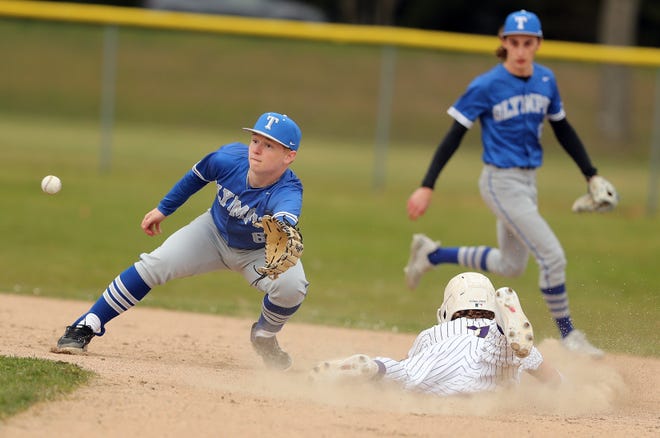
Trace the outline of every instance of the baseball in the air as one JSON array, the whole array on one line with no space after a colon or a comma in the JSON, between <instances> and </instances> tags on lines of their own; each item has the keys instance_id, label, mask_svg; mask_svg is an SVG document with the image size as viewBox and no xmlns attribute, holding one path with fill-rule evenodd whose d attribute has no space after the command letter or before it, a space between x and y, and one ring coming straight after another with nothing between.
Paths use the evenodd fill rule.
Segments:
<instances>
[{"instance_id":1,"label":"baseball in the air","mask_svg":"<svg viewBox=\"0 0 660 438\"><path fill-rule=\"evenodd\" d=\"M41 187L44 192L52 195L57 193L61 190L62 184L60 179L56 176L52 175L47 175L49 176L44 177L41 183Z\"/></svg>"}]
</instances>

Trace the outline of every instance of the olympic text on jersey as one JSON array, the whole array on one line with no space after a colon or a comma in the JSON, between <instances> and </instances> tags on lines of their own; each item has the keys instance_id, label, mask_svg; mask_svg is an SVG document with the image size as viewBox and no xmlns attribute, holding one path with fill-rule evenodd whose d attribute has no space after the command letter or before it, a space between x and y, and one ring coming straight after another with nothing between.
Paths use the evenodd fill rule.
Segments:
<instances>
[{"instance_id":1,"label":"olympic text on jersey","mask_svg":"<svg viewBox=\"0 0 660 438\"><path fill-rule=\"evenodd\" d=\"M533 113L540 114L546 114L550 101L549 97L539 94L528 94L526 95L519 95L513 96L493 106L493 117L495 121L503 121L517 116L521 114Z\"/></svg>"},{"instance_id":2,"label":"olympic text on jersey","mask_svg":"<svg viewBox=\"0 0 660 438\"><path fill-rule=\"evenodd\" d=\"M256 209L252 208L248 205L242 205L241 201L237 195L230 190L223 187L221 184L217 183L217 197L219 205L226 209L231 217L235 217L243 220L244 224L251 222L253 223L258 222L259 218L256 213Z\"/></svg>"}]
</instances>

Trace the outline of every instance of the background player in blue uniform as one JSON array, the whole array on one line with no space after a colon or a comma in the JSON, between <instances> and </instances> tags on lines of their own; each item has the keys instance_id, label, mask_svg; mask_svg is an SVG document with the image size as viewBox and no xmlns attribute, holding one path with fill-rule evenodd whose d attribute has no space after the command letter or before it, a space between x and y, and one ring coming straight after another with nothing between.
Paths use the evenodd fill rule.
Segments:
<instances>
[{"instance_id":1,"label":"background player in blue uniform","mask_svg":"<svg viewBox=\"0 0 660 438\"><path fill-rule=\"evenodd\" d=\"M219 270L231 270L239 273L251 284L264 293L261 315L252 327L250 339L257 353L261 355L266 365L272 368L288 369L292 362L290 356L279 347L275 335L300 306L307 293L308 284L301 261L273 280L259 274L255 269L265 264L265 238L262 228L257 226L265 214L296 225L301 215L303 184L289 167L295 159L301 140L301 131L295 122L286 115L270 112L260 115L253 128L243 128L252 133L249 145L237 142L225 145L201 159L179 180L154 209L146 214L140 226L150 236L161 234L160 224L192 195L209 183L214 183L218 189L211 208L167 238L162 245L150 253L141 254L138 261L117 276L110 284L92 307L69 326L53 351L61 353L83 353L93 337L103 335L109 321L135 305L154 287L173 279Z\"/></svg>"},{"instance_id":2,"label":"background player in blue uniform","mask_svg":"<svg viewBox=\"0 0 660 438\"><path fill-rule=\"evenodd\" d=\"M541 23L535 14L522 10L509 14L501 31L501 46L496 53L503 62L473 80L465 92L448 111L454 122L435 153L421 186L412 193L407 204L409 219L415 220L425 213L431 201L434 186L440 172L458 147L465 133L478 118L482 127L483 160L485 164L479 182L481 196L497 218L497 235L499 247L477 246L444 247L422 234L413 235L410 258L405 269L407 286L414 290L424 272L441 263L452 263L509 277L521 275L525 270L530 254L535 258L540 269L539 285L548 308L558 327L564 344L568 349L599 357L604 353L589 343L583 332L574 329L570 314L565 275L566 259L561 244L537 208L536 169L541 166L543 152L540 140L544 120L546 116L558 141L575 162L587 180L598 174L581 141L566 118L554 74L550 69L533 61L542 40Z\"/></svg>"}]
</instances>

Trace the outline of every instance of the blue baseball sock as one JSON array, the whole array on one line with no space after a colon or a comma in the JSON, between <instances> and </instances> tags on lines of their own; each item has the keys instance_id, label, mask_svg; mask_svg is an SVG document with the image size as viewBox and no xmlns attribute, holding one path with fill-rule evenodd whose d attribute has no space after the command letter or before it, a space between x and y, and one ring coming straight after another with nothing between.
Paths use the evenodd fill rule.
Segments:
<instances>
[{"instance_id":1,"label":"blue baseball sock","mask_svg":"<svg viewBox=\"0 0 660 438\"><path fill-rule=\"evenodd\" d=\"M264 297L262 304L262 311L257 324L258 329L273 333L279 332L283 326L299 308L300 304L296 306L289 308L282 307L272 303L269 299L267 293Z\"/></svg>"},{"instance_id":2,"label":"blue baseball sock","mask_svg":"<svg viewBox=\"0 0 660 438\"><path fill-rule=\"evenodd\" d=\"M487 257L492 248L487 246L463 246L459 247L441 247L429 254L428 259L434 266L443 263L449 263L456 264L478 270L484 271L488 271L486 263Z\"/></svg>"},{"instance_id":3,"label":"blue baseball sock","mask_svg":"<svg viewBox=\"0 0 660 438\"><path fill-rule=\"evenodd\" d=\"M567 336L574 329L572 321L570 316L567 317L557 318L555 318L555 320L556 324L560 331L561 337L563 338Z\"/></svg>"},{"instance_id":4,"label":"blue baseball sock","mask_svg":"<svg viewBox=\"0 0 660 438\"><path fill-rule=\"evenodd\" d=\"M545 289L541 289L546 304L561 334L562 338L567 336L574 329L570 314L568 302L568 297L564 283L557 286Z\"/></svg>"},{"instance_id":5,"label":"blue baseball sock","mask_svg":"<svg viewBox=\"0 0 660 438\"><path fill-rule=\"evenodd\" d=\"M433 265L437 265L443 263L449 263L458 264L458 257L459 247L441 247L428 255L428 259Z\"/></svg>"},{"instance_id":6,"label":"blue baseball sock","mask_svg":"<svg viewBox=\"0 0 660 438\"><path fill-rule=\"evenodd\" d=\"M105 332L105 324L123 312L131 308L141 300L151 289L140 276L134 266L131 266L114 279L95 303L86 314L82 315L73 325L83 322L92 314L96 316L100 322L100 327L94 327L96 336L102 336ZM91 321L95 321L92 316Z\"/></svg>"}]
</instances>

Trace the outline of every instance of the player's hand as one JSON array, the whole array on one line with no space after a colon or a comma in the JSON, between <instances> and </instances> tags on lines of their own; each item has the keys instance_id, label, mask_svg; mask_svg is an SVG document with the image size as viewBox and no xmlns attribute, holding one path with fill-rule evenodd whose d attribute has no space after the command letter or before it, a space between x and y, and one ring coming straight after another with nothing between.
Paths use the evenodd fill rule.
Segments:
<instances>
[{"instance_id":1,"label":"player's hand","mask_svg":"<svg viewBox=\"0 0 660 438\"><path fill-rule=\"evenodd\" d=\"M155 208L147 213L144 217L141 223L141 227L146 234L150 236L154 236L161 233L160 223L167 217L156 208Z\"/></svg>"},{"instance_id":2,"label":"player's hand","mask_svg":"<svg viewBox=\"0 0 660 438\"><path fill-rule=\"evenodd\" d=\"M425 213L431 202L433 191L431 188L425 187L420 187L415 190L409 198L407 204L407 209L408 215L410 220L416 220Z\"/></svg>"}]
</instances>

